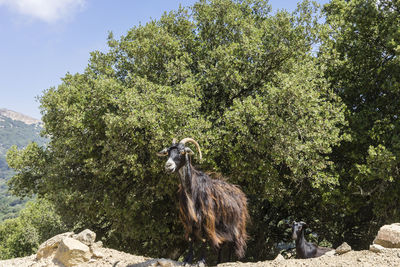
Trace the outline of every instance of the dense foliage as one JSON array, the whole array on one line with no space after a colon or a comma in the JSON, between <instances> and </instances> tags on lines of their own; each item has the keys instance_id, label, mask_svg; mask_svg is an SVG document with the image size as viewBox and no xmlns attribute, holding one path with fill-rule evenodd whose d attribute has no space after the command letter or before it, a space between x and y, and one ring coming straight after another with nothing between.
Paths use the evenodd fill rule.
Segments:
<instances>
[{"instance_id":1,"label":"dense foliage","mask_svg":"<svg viewBox=\"0 0 400 267\"><path fill-rule=\"evenodd\" d=\"M19 257L33 254L41 243L60 232L66 231L66 227L62 222L59 215L56 214L53 205L45 200L42 199L34 202L28 202L25 207L17 218L9 219L6 220L0 224L0 260L15 257Z\"/></svg>"},{"instance_id":2,"label":"dense foliage","mask_svg":"<svg viewBox=\"0 0 400 267\"><path fill-rule=\"evenodd\" d=\"M400 81L400 2L388 0L372 1L352 0L354 1L332 0L324 9L326 16L326 30L322 44L320 58L327 67L325 71L331 87L347 106L346 120L350 124L346 132L351 138L335 148L332 157L341 181L333 197L344 218L335 222L339 232L357 248L366 248L381 224L400 221L399 205L400 201Z\"/></svg>"},{"instance_id":3,"label":"dense foliage","mask_svg":"<svg viewBox=\"0 0 400 267\"><path fill-rule=\"evenodd\" d=\"M193 159L202 169L221 173L232 183L240 185L248 197L252 222L249 226L250 239L246 256L248 260L260 260L273 256L280 247L277 243L289 241L285 223L293 219L306 220L319 235L317 242L325 239L335 245L343 241L362 248L362 241L371 239L372 231L361 233L366 225L373 229L379 224L398 218L393 206L398 204L398 138L391 130L398 131L398 84L395 76L398 30L391 22L399 8L384 1L333 1L325 7L326 24L318 24L318 12L307 2L301 3L295 13L280 11L272 15L266 2L261 0L200 0L190 9L181 8L143 26L134 27L118 41L109 35L109 52L92 52L87 70L80 74L66 74L61 85L46 90L40 100L45 126L44 133L52 138L46 148L33 143L23 150L11 149L8 153L8 163L16 172L10 184L14 193L21 196L35 194L52 202L68 227L87 227L97 232L109 246L144 255L178 258L187 248L177 214L177 178L163 172L164 163L154 153L169 144L173 138L193 137L200 143L204 156L203 162ZM380 50L359 32L375 29L367 23L375 23L376 29L371 34L377 41L389 31L393 34L381 47L393 44L393 50ZM375 15L364 21L365 15L352 5L359 5ZM373 76L366 71L375 64L380 64ZM392 52L390 64L380 62ZM377 23L382 18L387 19L385 23ZM364 45L372 49L360 49Z\"/></svg>"}]
</instances>

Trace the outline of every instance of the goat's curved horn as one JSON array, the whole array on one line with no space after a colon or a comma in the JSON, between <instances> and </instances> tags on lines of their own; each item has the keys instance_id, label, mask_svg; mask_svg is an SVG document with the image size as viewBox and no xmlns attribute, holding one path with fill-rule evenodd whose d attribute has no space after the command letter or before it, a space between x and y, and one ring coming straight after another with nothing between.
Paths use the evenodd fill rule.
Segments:
<instances>
[{"instance_id":1,"label":"goat's curved horn","mask_svg":"<svg viewBox=\"0 0 400 267\"><path fill-rule=\"evenodd\" d=\"M193 139L191 138L185 138L183 139L178 143L186 144L184 143L188 142L193 143L196 147L199 153L199 157L201 161L202 157L202 155L199 144Z\"/></svg>"},{"instance_id":2,"label":"goat's curved horn","mask_svg":"<svg viewBox=\"0 0 400 267\"><path fill-rule=\"evenodd\" d=\"M165 148L161 151L156 153L158 157L159 155L160 157L163 156L167 156L168 154L167 148Z\"/></svg>"}]
</instances>

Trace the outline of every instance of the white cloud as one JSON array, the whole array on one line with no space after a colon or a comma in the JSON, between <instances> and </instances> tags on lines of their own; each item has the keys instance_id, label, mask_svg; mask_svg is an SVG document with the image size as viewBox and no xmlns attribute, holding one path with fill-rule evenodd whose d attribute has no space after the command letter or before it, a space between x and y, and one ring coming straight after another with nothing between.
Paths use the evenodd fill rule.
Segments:
<instances>
[{"instance_id":1,"label":"white cloud","mask_svg":"<svg viewBox=\"0 0 400 267\"><path fill-rule=\"evenodd\" d=\"M6 6L12 10L23 15L25 15L51 23L63 19L70 17L75 12L83 9L85 5L86 0L0 0L0 5Z\"/></svg>"}]
</instances>

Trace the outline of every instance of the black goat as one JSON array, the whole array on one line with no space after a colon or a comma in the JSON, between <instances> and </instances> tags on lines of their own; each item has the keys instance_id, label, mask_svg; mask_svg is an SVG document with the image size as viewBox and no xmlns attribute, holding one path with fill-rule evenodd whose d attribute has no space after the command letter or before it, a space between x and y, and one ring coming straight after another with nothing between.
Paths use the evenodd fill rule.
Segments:
<instances>
[{"instance_id":1,"label":"black goat","mask_svg":"<svg viewBox=\"0 0 400 267\"><path fill-rule=\"evenodd\" d=\"M180 217L185 229L185 237L190 241L189 252L185 259L185 263L191 263L193 258L193 243L195 239L203 241L203 251L200 262L205 263L204 251L205 241L209 240L213 248L218 249L218 263L221 259L221 251L220 246L226 242L232 242L235 250L235 254L240 258L244 256L246 247L246 242L248 237L246 231L246 223L249 218L247 207L247 199L244 193L236 186L228 183L220 179L212 179L206 174L195 169L191 164L191 157L194 153L189 147L185 147L185 142L190 142L196 145L201 160L201 153L199 145L196 141L190 138L186 138L178 143L174 139L171 146L156 154L160 156L169 156L164 168L169 172L178 172L180 179L179 195Z\"/></svg>"},{"instance_id":2,"label":"black goat","mask_svg":"<svg viewBox=\"0 0 400 267\"><path fill-rule=\"evenodd\" d=\"M307 227L307 224L304 222L296 222L294 221L292 225L292 237L296 244L296 258L304 259L311 258L319 257L332 250L331 248L321 247L318 246L312 243L307 242L305 239L304 235L304 231Z\"/></svg>"}]
</instances>

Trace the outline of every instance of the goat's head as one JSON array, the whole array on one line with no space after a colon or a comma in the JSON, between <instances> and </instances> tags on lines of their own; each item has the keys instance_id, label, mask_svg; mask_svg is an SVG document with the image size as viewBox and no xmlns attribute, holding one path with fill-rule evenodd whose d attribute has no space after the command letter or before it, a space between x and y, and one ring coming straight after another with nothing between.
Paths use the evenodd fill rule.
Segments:
<instances>
[{"instance_id":1,"label":"goat's head","mask_svg":"<svg viewBox=\"0 0 400 267\"><path fill-rule=\"evenodd\" d=\"M301 221L299 222L294 221L292 225L292 238L293 240L297 240L301 235L301 232L308 227L306 223Z\"/></svg>"},{"instance_id":2,"label":"goat's head","mask_svg":"<svg viewBox=\"0 0 400 267\"><path fill-rule=\"evenodd\" d=\"M190 138L184 138L178 143L177 144L176 139L173 139L172 144L169 148L165 148L161 151L156 154L159 156L168 156L168 159L165 165L165 169L170 172L174 172L178 171L181 167L185 165L187 158L189 155L193 155L195 153L189 148L184 145L188 142L195 144L196 147L199 153L200 160L202 156L199 145L194 139Z\"/></svg>"}]
</instances>

